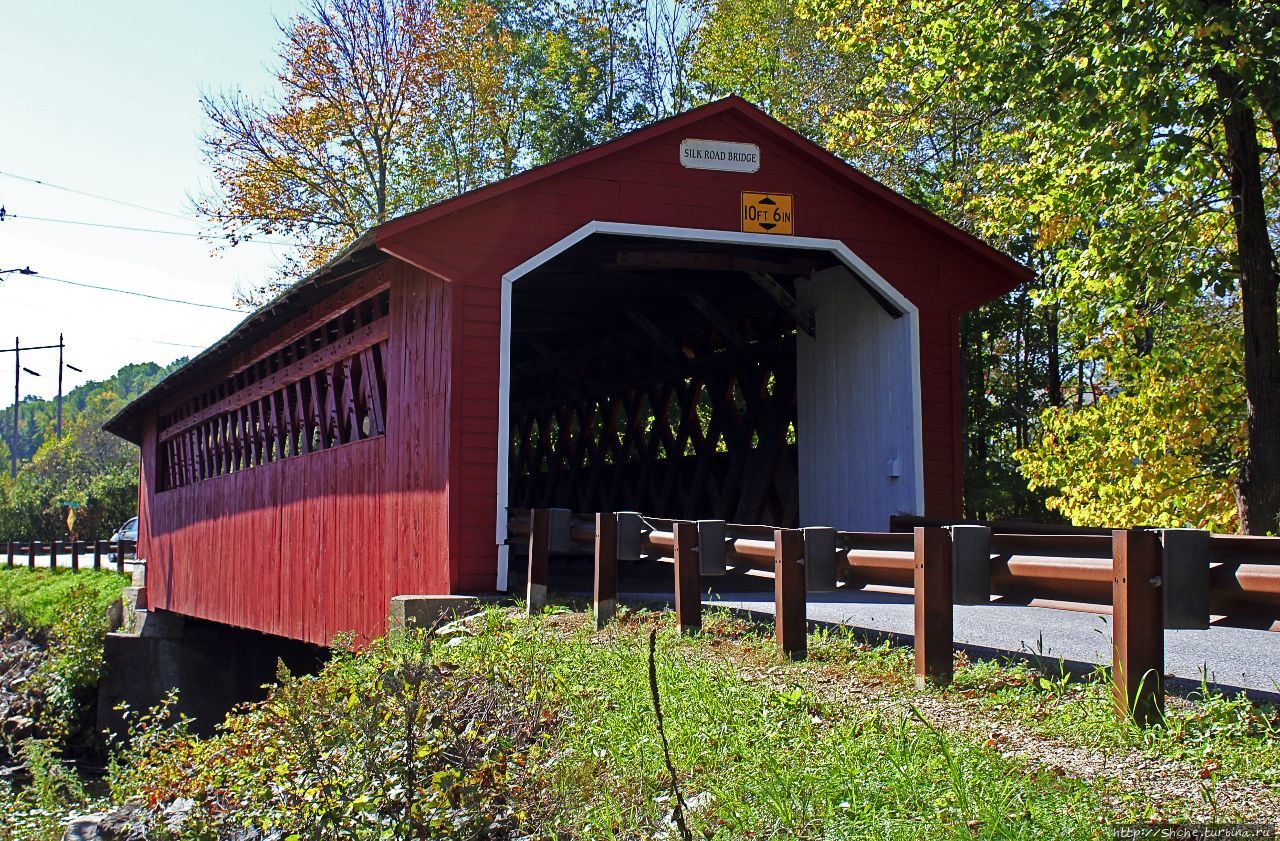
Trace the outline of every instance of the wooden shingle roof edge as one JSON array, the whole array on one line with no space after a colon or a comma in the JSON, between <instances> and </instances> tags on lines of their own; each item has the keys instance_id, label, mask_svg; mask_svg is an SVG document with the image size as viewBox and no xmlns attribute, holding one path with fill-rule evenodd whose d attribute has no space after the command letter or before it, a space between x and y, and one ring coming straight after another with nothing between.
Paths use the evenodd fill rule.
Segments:
<instances>
[{"instance_id":1,"label":"wooden shingle roof edge","mask_svg":"<svg viewBox=\"0 0 1280 841\"><path fill-rule=\"evenodd\" d=\"M883 184L737 95L732 95L656 122L585 150L474 189L387 221L373 229L378 246L391 245L424 224L616 153L660 136L692 126L718 114L729 113L791 146L822 168L857 189L882 202L985 261L1010 279L1008 290L1035 277L1034 271L978 237L950 223Z\"/></svg>"},{"instance_id":2,"label":"wooden shingle roof edge","mask_svg":"<svg viewBox=\"0 0 1280 841\"><path fill-rule=\"evenodd\" d=\"M251 342L271 332L280 322L334 291L334 287L350 280L390 258L376 247L373 228L350 243L327 263L285 289L269 301L251 312L223 337L172 372L150 389L125 406L103 425L103 429L134 443L141 443L144 414L167 398L216 369L217 365Z\"/></svg>"},{"instance_id":3,"label":"wooden shingle roof edge","mask_svg":"<svg viewBox=\"0 0 1280 841\"><path fill-rule=\"evenodd\" d=\"M1003 286L1008 291L1033 278L1034 272L1005 253L926 210L769 115L751 103L735 95L675 115L593 147L416 210L367 230L325 265L281 292L278 296L251 313L222 338L126 406L102 426L105 430L139 444L144 413L203 375L246 344L269 332L275 324L332 291L332 287L390 258L385 249L427 223L669 133L692 126L718 114L729 113L796 149L824 170L915 221L987 263L1007 280Z\"/></svg>"}]
</instances>

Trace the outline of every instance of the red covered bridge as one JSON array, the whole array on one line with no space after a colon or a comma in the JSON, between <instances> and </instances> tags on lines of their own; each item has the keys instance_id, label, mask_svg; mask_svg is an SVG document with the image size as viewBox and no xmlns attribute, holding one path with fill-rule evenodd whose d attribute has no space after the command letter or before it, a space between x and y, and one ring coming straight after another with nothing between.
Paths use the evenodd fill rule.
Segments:
<instances>
[{"instance_id":1,"label":"red covered bridge","mask_svg":"<svg viewBox=\"0 0 1280 841\"><path fill-rule=\"evenodd\" d=\"M376 634L385 627L388 599L397 594L490 591L506 587L506 507L566 507L577 511L638 510L660 516L882 530L894 513L956 516L961 489L960 316L1027 279L1028 270L872 180L739 99L727 99L382 225L256 313L110 421L108 429L142 446L139 555L147 560L150 607L325 645L340 631Z\"/></svg>"}]
</instances>

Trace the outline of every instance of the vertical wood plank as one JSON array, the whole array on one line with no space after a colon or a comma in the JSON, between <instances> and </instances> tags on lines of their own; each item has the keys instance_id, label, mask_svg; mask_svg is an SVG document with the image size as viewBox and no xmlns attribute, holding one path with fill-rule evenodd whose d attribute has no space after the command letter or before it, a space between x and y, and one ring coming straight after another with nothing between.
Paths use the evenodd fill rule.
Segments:
<instances>
[{"instance_id":1,"label":"vertical wood plank","mask_svg":"<svg viewBox=\"0 0 1280 841\"><path fill-rule=\"evenodd\" d=\"M804 536L802 531L789 529L774 529L775 633L779 653L790 659L803 659L807 653L806 596L804 560Z\"/></svg>"},{"instance_id":2,"label":"vertical wood plank","mask_svg":"<svg viewBox=\"0 0 1280 841\"><path fill-rule=\"evenodd\" d=\"M93 560L93 569L96 571L101 569L101 565L104 541L101 539L95 539L94 543Z\"/></svg>"},{"instance_id":3,"label":"vertical wood plank","mask_svg":"<svg viewBox=\"0 0 1280 841\"><path fill-rule=\"evenodd\" d=\"M37 541L32 540L28 542L27 546L28 554L28 566L29 570L34 571L36 568L36 556L39 544Z\"/></svg>"},{"instance_id":4,"label":"vertical wood plank","mask_svg":"<svg viewBox=\"0 0 1280 841\"><path fill-rule=\"evenodd\" d=\"M531 513L531 527L528 546L528 573L526 610L529 616L539 612L546 606L549 569L550 537L550 512L546 509L534 509Z\"/></svg>"},{"instance_id":5,"label":"vertical wood plank","mask_svg":"<svg viewBox=\"0 0 1280 841\"><path fill-rule=\"evenodd\" d=\"M11 569L15 567L15 545L14 541L8 541L6 545L6 566Z\"/></svg>"},{"instance_id":6,"label":"vertical wood plank","mask_svg":"<svg viewBox=\"0 0 1280 841\"><path fill-rule=\"evenodd\" d=\"M81 542L77 540L73 540L71 543L71 568L73 572L79 572L79 553L80 555Z\"/></svg>"},{"instance_id":7,"label":"vertical wood plank","mask_svg":"<svg viewBox=\"0 0 1280 841\"><path fill-rule=\"evenodd\" d=\"M699 569L697 527L694 522L678 521L674 523L675 589L675 607L679 633L693 633L701 630L701 591Z\"/></svg>"},{"instance_id":8,"label":"vertical wood plank","mask_svg":"<svg viewBox=\"0 0 1280 841\"><path fill-rule=\"evenodd\" d=\"M1158 532L1135 530L1113 530L1113 692L1118 714L1131 717L1142 727L1159 720L1163 707L1164 644L1162 594L1159 586L1161 571L1161 554Z\"/></svg>"},{"instance_id":9,"label":"vertical wood plank","mask_svg":"<svg viewBox=\"0 0 1280 841\"><path fill-rule=\"evenodd\" d=\"M953 610L951 538L948 529L937 527L917 527L914 532L915 559L914 600L915 637L914 644L916 686L922 689L928 684L944 686L951 682L953 675Z\"/></svg>"},{"instance_id":10,"label":"vertical wood plank","mask_svg":"<svg viewBox=\"0 0 1280 841\"><path fill-rule=\"evenodd\" d=\"M614 513L602 513L596 515L594 567L594 591L593 598L596 630L601 630L616 615L617 605L617 555L618 516Z\"/></svg>"}]
</instances>

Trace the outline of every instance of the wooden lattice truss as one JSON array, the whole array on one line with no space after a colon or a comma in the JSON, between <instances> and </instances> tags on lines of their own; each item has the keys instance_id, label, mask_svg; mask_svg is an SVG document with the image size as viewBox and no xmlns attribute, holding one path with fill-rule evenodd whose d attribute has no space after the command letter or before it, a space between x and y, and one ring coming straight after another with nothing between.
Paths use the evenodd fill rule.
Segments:
<instances>
[{"instance_id":1,"label":"wooden lattice truss","mask_svg":"<svg viewBox=\"0 0 1280 841\"><path fill-rule=\"evenodd\" d=\"M162 418L158 434L160 490L168 490L278 460L322 450L384 434L387 400L386 378L383 363L388 333L388 304L385 293L355 305L318 328L274 350L208 392L186 400Z\"/></svg>"},{"instance_id":2,"label":"wooden lattice truss","mask_svg":"<svg viewBox=\"0 0 1280 841\"><path fill-rule=\"evenodd\" d=\"M707 272L717 267L704 255L647 256L669 271L631 279L625 294L616 285L594 298L526 294L524 308L534 313L522 321L521 298L515 299L509 505L517 508L566 507L579 512L637 509L660 516L704 518L794 526L798 521L795 345L797 330L813 331L812 319L797 308L791 284L738 271ZM573 323L573 306L586 310L571 341L559 325ZM696 279L669 269L691 259L699 261ZM642 281L646 294L628 292Z\"/></svg>"}]
</instances>

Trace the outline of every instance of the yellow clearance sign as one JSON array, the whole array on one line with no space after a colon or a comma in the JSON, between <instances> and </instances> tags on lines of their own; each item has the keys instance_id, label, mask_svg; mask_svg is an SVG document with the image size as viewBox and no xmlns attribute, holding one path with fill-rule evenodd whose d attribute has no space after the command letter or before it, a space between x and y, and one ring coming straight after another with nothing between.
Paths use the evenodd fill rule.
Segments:
<instances>
[{"instance_id":1,"label":"yellow clearance sign","mask_svg":"<svg viewBox=\"0 0 1280 841\"><path fill-rule=\"evenodd\" d=\"M742 204L741 227L742 232L786 235L794 235L793 195L788 194L747 192L743 191L741 195Z\"/></svg>"}]
</instances>

